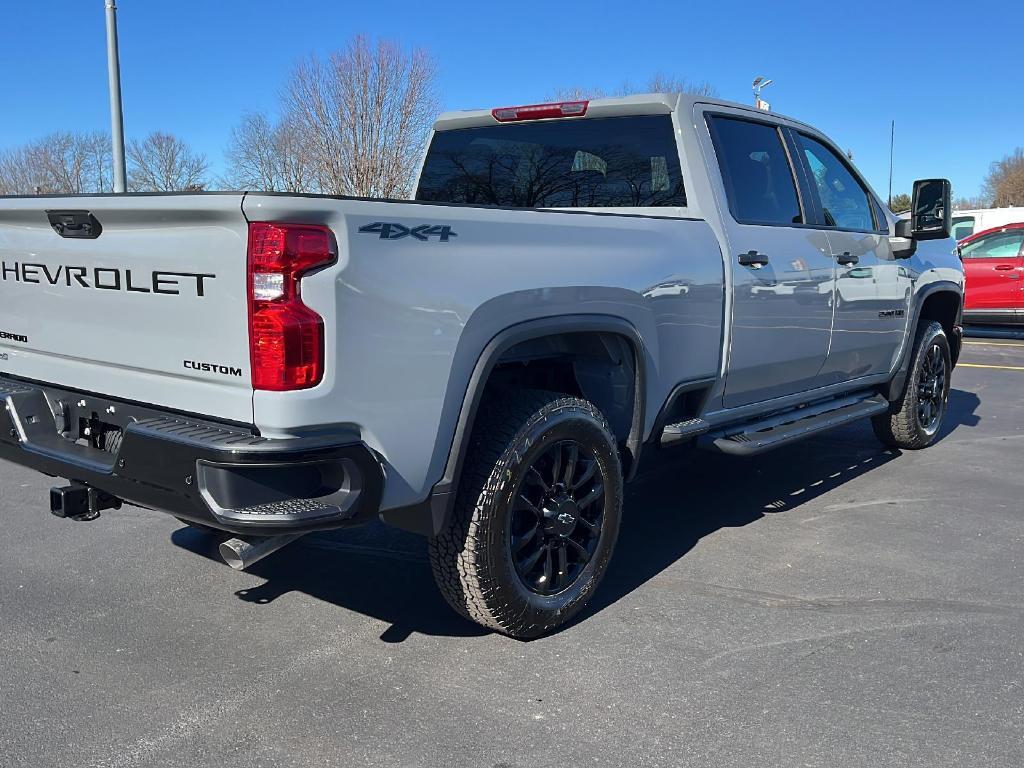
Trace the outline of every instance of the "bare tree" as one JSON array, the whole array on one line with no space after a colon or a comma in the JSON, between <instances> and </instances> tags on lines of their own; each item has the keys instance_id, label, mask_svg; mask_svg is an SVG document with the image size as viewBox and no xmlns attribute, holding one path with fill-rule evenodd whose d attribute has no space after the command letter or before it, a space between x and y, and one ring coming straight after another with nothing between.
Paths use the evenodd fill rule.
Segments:
<instances>
[{"instance_id":1,"label":"bare tree","mask_svg":"<svg viewBox=\"0 0 1024 768\"><path fill-rule=\"evenodd\" d=\"M545 98L551 101L572 101L610 97L619 97L642 93L684 93L712 97L717 96L717 89L707 81L691 81L686 78L658 72L650 77L641 88L626 80L616 89L610 92L600 88L572 87L556 89Z\"/></svg>"},{"instance_id":2,"label":"bare tree","mask_svg":"<svg viewBox=\"0 0 1024 768\"><path fill-rule=\"evenodd\" d=\"M983 185L983 194L993 207L1024 206L1024 148L1017 148L1014 152L991 164L989 173Z\"/></svg>"},{"instance_id":3,"label":"bare tree","mask_svg":"<svg viewBox=\"0 0 1024 768\"><path fill-rule=\"evenodd\" d=\"M646 82L646 87L642 89L635 89L628 83L624 84L618 95L627 95L640 92L657 93L683 93L701 96L712 97L717 96L717 90L709 81L692 81L686 78L657 72Z\"/></svg>"},{"instance_id":4,"label":"bare tree","mask_svg":"<svg viewBox=\"0 0 1024 768\"><path fill-rule=\"evenodd\" d=\"M439 108L434 90L435 63L424 50L403 51L394 43L383 41L373 44L359 35L347 47L322 60L314 55L298 64L284 92L285 121L296 130L302 150L308 155L317 189L325 193L375 197L395 197L407 195L432 122Z\"/></svg>"},{"instance_id":5,"label":"bare tree","mask_svg":"<svg viewBox=\"0 0 1024 768\"><path fill-rule=\"evenodd\" d=\"M0 153L0 194L29 194L35 191L36 187L41 184L42 178L35 164L29 147L19 147Z\"/></svg>"},{"instance_id":6,"label":"bare tree","mask_svg":"<svg viewBox=\"0 0 1024 768\"><path fill-rule=\"evenodd\" d=\"M241 123L232 130L230 143L226 151L227 171L220 183L224 188L290 192L316 192L317 188L310 157L304 150L299 132L293 122L286 118L273 125L263 114L249 113L244 115Z\"/></svg>"},{"instance_id":7,"label":"bare tree","mask_svg":"<svg viewBox=\"0 0 1024 768\"><path fill-rule=\"evenodd\" d=\"M141 141L133 140L128 144L126 153L129 164L128 184L131 191L183 191L200 190L205 187L205 175L209 165L204 155L193 152L183 140L171 134L155 131Z\"/></svg>"},{"instance_id":8,"label":"bare tree","mask_svg":"<svg viewBox=\"0 0 1024 768\"><path fill-rule=\"evenodd\" d=\"M954 211L965 210L985 209L991 206L991 201L987 199L984 195L980 195L973 197L969 197L961 196L954 199L953 204Z\"/></svg>"},{"instance_id":9,"label":"bare tree","mask_svg":"<svg viewBox=\"0 0 1024 768\"><path fill-rule=\"evenodd\" d=\"M61 132L50 135L31 148L43 176L42 191L48 191L73 194L112 191L111 148L109 137L102 132L82 133Z\"/></svg>"},{"instance_id":10,"label":"bare tree","mask_svg":"<svg viewBox=\"0 0 1024 768\"><path fill-rule=\"evenodd\" d=\"M608 95L603 89L597 88L590 88L579 86L570 86L556 89L546 94L543 98L544 101L553 102L568 102L604 98Z\"/></svg>"},{"instance_id":11,"label":"bare tree","mask_svg":"<svg viewBox=\"0 0 1024 768\"><path fill-rule=\"evenodd\" d=\"M102 132L84 133L58 132L18 148L0 154L0 193L9 194L54 193L76 194L95 192L107 192L112 190L110 139Z\"/></svg>"}]
</instances>

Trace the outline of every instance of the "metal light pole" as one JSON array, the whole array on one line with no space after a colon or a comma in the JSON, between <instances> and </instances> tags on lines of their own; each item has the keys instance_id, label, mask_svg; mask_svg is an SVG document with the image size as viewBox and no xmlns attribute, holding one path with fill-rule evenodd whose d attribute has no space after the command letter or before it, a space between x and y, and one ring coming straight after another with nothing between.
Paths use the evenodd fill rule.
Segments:
<instances>
[{"instance_id":1,"label":"metal light pole","mask_svg":"<svg viewBox=\"0 0 1024 768\"><path fill-rule=\"evenodd\" d=\"M770 111L770 105L761 98L761 91L766 87L772 84L773 80L759 76L752 82L752 87L755 97L755 106L759 109L765 111Z\"/></svg>"},{"instance_id":2,"label":"metal light pole","mask_svg":"<svg viewBox=\"0 0 1024 768\"><path fill-rule=\"evenodd\" d=\"M116 10L116 0L105 0L108 69L113 159L114 193L122 193L126 192L126 173L124 139L117 29Z\"/></svg>"}]
</instances>

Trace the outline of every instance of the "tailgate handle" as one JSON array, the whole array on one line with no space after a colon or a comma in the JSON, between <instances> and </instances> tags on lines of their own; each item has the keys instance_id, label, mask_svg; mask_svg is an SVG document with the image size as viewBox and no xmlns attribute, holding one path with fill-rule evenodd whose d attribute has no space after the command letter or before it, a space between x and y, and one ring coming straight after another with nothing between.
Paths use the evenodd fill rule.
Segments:
<instances>
[{"instance_id":1,"label":"tailgate handle","mask_svg":"<svg viewBox=\"0 0 1024 768\"><path fill-rule=\"evenodd\" d=\"M65 238L90 239L98 238L103 230L101 224L91 212L86 210L46 210L47 215L50 225L57 234Z\"/></svg>"}]
</instances>

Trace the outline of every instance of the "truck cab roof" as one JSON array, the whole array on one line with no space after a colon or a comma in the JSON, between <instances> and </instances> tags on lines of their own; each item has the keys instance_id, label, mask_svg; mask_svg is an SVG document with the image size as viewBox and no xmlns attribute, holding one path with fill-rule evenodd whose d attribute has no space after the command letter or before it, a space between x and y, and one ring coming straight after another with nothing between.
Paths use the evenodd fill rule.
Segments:
<instances>
[{"instance_id":1,"label":"truck cab roof","mask_svg":"<svg viewBox=\"0 0 1024 768\"><path fill-rule=\"evenodd\" d=\"M667 114L674 111L691 112L693 105L697 103L747 111L754 115L769 116L814 130L812 126L776 112L764 112L751 105L701 95L682 93L646 93L612 98L580 99L587 102L586 113L574 119L602 118L654 114ZM491 109L473 109L446 112L441 114L434 124L434 131L444 131L465 128L492 126L497 122ZM551 104L568 103L564 102L545 102Z\"/></svg>"}]
</instances>

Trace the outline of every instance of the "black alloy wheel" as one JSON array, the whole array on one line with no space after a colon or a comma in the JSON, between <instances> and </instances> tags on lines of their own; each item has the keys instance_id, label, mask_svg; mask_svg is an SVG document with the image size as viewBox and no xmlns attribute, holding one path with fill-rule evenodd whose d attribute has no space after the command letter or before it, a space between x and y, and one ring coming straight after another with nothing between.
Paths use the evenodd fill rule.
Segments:
<instances>
[{"instance_id":1,"label":"black alloy wheel","mask_svg":"<svg viewBox=\"0 0 1024 768\"><path fill-rule=\"evenodd\" d=\"M885 444L894 448L916 450L928 447L938 439L947 411L953 366L948 339L942 324L933 320L922 320L919 324L906 376L899 396L891 402L888 412L871 418L876 436Z\"/></svg>"},{"instance_id":2,"label":"black alloy wheel","mask_svg":"<svg viewBox=\"0 0 1024 768\"><path fill-rule=\"evenodd\" d=\"M623 475L617 440L603 414L589 401L568 394L538 390L499 391L483 402L453 508L444 526L428 543L433 575L446 601L459 613L484 626L523 640L538 637L564 625L580 612L597 590L613 553L620 525L623 500Z\"/></svg>"},{"instance_id":3,"label":"black alloy wheel","mask_svg":"<svg viewBox=\"0 0 1024 768\"><path fill-rule=\"evenodd\" d=\"M512 502L509 531L509 544L516 572L525 587L536 594L549 595L560 592L575 583L596 552L602 534L604 518L605 485L596 456L588 448L573 440L564 440L553 444L537 457L528 468Z\"/></svg>"},{"instance_id":4,"label":"black alloy wheel","mask_svg":"<svg viewBox=\"0 0 1024 768\"><path fill-rule=\"evenodd\" d=\"M932 343L925 354L919 373L917 384L918 388L917 418L920 427L927 435L934 435L941 424L947 401L946 395L948 388L948 372L944 353L938 343Z\"/></svg>"}]
</instances>

